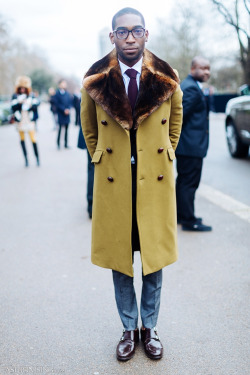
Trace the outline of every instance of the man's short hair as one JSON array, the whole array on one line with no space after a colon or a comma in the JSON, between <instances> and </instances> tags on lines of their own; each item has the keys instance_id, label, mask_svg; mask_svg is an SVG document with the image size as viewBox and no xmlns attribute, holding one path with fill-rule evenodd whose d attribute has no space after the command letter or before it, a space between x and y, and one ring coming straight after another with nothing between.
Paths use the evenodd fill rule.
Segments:
<instances>
[{"instance_id":1,"label":"man's short hair","mask_svg":"<svg viewBox=\"0 0 250 375\"><path fill-rule=\"evenodd\" d=\"M137 15L141 18L143 26L145 27L145 21L143 16L140 12L133 8L127 7L120 10L113 16L112 23L112 30L115 30L116 22L117 18L119 18L121 16L128 14L133 14Z\"/></svg>"},{"instance_id":2,"label":"man's short hair","mask_svg":"<svg viewBox=\"0 0 250 375\"><path fill-rule=\"evenodd\" d=\"M192 59L191 64L191 69L196 67L201 61L205 61L209 63L209 61L205 58L202 56L196 56Z\"/></svg>"},{"instance_id":3,"label":"man's short hair","mask_svg":"<svg viewBox=\"0 0 250 375\"><path fill-rule=\"evenodd\" d=\"M59 78L58 85L59 85L64 81L66 80L62 78L60 80Z\"/></svg>"}]
</instances>

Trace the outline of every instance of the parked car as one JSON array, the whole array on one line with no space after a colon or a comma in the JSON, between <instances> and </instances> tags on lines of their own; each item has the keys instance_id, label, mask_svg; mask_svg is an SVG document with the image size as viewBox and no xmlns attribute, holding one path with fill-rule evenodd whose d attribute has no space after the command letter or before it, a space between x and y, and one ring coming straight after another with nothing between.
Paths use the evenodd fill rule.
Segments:
<instances>
[{"instance_id":1,"label":"parked car","mask_svg":"<svg viewBox=\"0 0 250 375\"><path fill-rule=\"evenodd\" d=\"M250 143L250 95L243 95L228 101L225 112L226 112L226 118L225 122L227 143L229 151L232 157L239 158L244 158L248 156Z\"/></svg>"},{"instance_id":2,"label":"parked car","mask_svg":"<svg viewBox=\"0 0 250 375\"><path fill-rule=\"evenodd\" d=\"M11 118L12 111L11 110L11 106L9 102L0 102L0 125L3 124L9 123L9 122Z\"/></svg>"}]
</instances>

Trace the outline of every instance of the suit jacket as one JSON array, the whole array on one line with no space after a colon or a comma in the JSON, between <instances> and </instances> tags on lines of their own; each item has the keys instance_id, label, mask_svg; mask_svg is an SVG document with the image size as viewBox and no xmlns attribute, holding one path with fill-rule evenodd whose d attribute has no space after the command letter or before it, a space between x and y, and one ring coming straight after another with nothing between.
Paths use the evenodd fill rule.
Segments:
<instances>
[{"instance_id":1,"label":"suit jacket","mask_svg":"<svg viewBox=\"0 0 250 375\"><path fill-rule=\"evenodd\" d=\"M64 94L61 94L59 90L57 90L55 95L54 98L54 103L57 109L58 117L58 123L61 125L69 124L70 120L70 115L66 115L64 112L65 109L70 109L72 105L72 99L70 94L69 94L66 90Z\"/></svg>"},{"instance_id":2,"label":"suit jacket","mask_svg":"<svg viewBox=\"0 0 250 375\"><path fill-rule=\"evenodd\" d=\"M181 88L183 92L183 123L182 130L178 146L176 151L176 155L196 157L202 158L206 156L209 142L209 123L208 112L209 112L206 100L204 95L197 83L191 75L188 75L186 79L181 84Z\"/></svg>"}]
</instances>

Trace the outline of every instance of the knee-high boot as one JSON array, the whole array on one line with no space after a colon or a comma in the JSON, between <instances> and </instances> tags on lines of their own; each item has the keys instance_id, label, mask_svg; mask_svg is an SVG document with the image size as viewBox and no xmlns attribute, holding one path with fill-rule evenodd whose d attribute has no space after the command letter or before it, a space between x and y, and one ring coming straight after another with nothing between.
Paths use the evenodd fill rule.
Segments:
<instances>
[{"instance_id":1,"label":"knee-high boot","mask_svg":"<svg viewBox=\"0 0 250 375\"><path fill-rule=\"evenodd\" d=\"M21 143L21 145L23 152L25 160L25 166L28 167L28 161L26 148L25 143L23 140L19 143Z\"/></svg>"},{"instance_id":2,"label":"knee-high boot","mask_svg":"<svg viewBox=\"0 0 250 375\"><path fill-rule=\"evenodd\" d=\"M39 156L37 146L37 145L34 141L33 145L34 153L36 157L37 161L37 165L39 166L40 164L39 160Z\"/></svg>"}]
</instances>

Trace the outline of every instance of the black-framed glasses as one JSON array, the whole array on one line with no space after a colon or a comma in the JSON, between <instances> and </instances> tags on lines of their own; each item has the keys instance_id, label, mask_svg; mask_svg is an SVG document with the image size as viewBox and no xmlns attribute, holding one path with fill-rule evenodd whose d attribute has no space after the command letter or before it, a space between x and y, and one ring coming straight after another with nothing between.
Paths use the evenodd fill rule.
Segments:
<instances>
[{"instance_id":1,"label":"black-framed glasses","mask_svg":"<svg viewBox=\"0 0 250 375\"><path fill-rule=\"evenodd\" d=\"M115 33L116 33L116 37L119 39L123 39L124 40L128 38L130 32L135 39L143 37L145 33L145 29L141 27L136 27L131 30L129 30L125 28L120 28L112 31Z\"/></svg>"}]
</instances>

